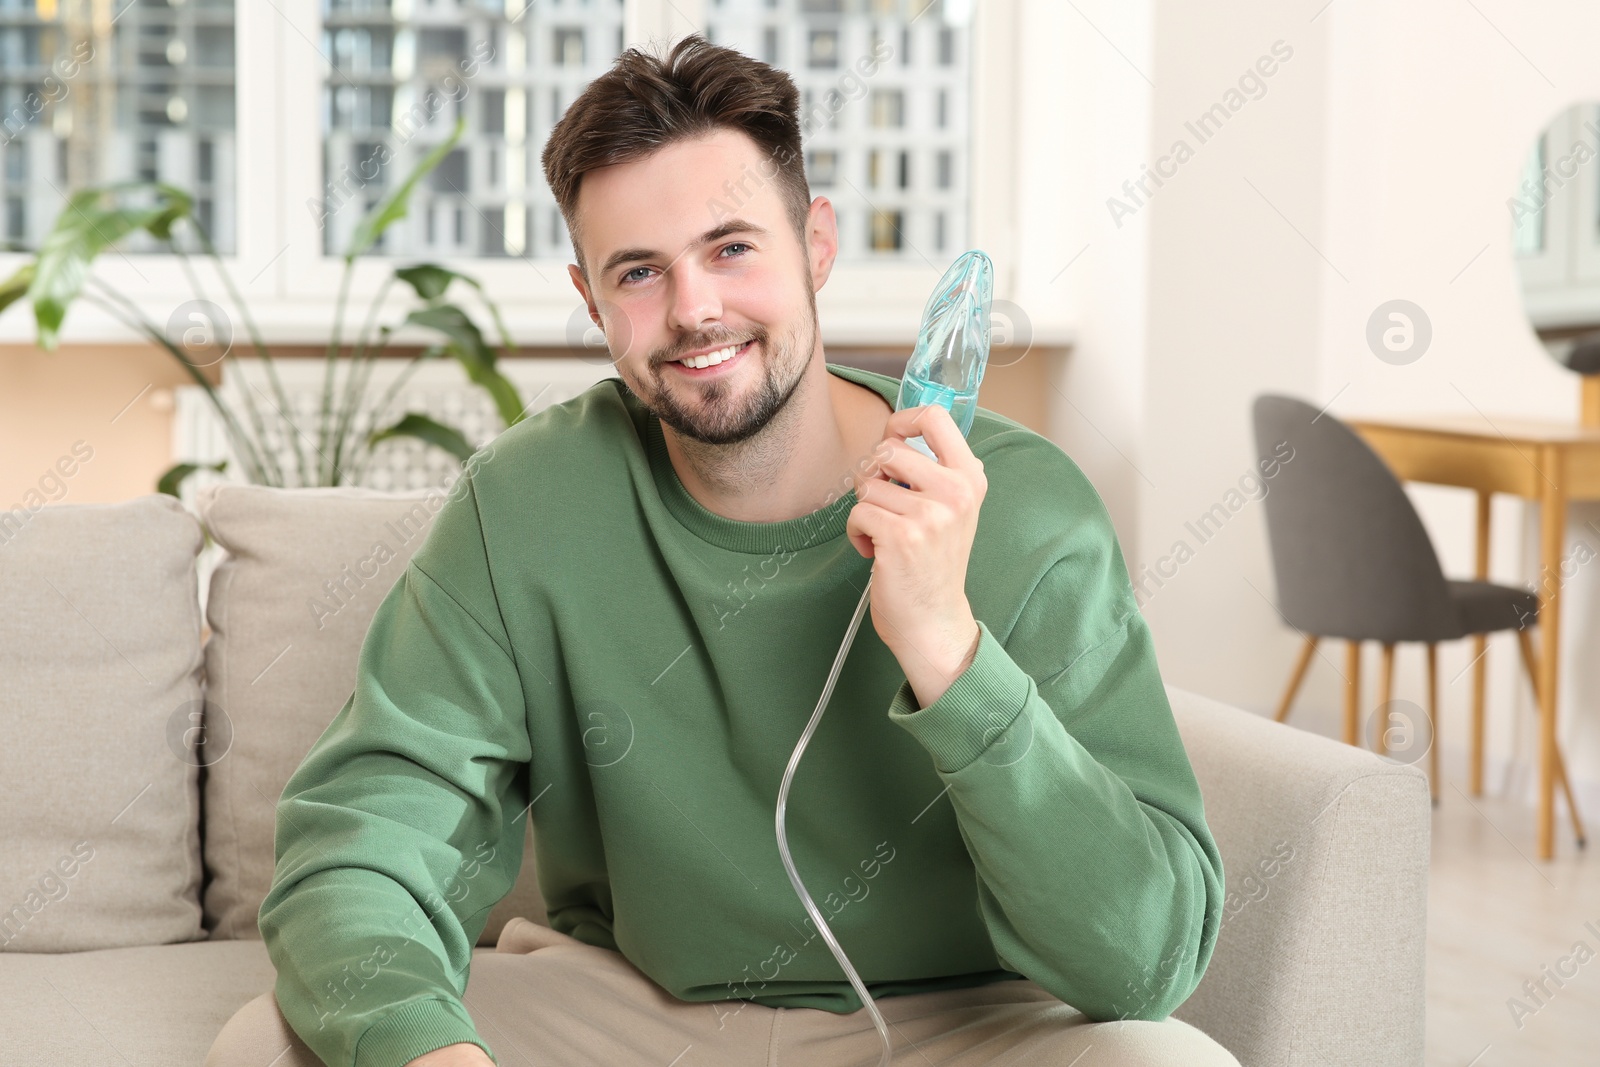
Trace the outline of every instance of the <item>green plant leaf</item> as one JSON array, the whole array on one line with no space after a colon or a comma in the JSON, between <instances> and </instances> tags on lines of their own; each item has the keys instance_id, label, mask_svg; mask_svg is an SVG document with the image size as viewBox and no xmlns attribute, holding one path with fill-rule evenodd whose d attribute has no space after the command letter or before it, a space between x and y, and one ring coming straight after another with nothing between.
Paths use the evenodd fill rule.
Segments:
<instances>
[{"instance_id":1,"label":"green plant leaf","mask_svg":"<svg viewBox=\"0 0 1600 1067\"><path fill-rule=\"evenodd\" d=\"M423 263L396 270L395 275L408 283L422 300L430 304L438 302L452 282L458 280L476 290L495 322L503 347L509 350L515 347L505 326L498 307L490 298L479 281L472 277L436 264Z\"/></svg>"},{"instance_id":2,"label":"green plant leaf","mask_svg":"<svg viewBox=\"0 0 1600 1067\"><path fill-rule=\"evenodd\" d=\"M35 264L29 261L16 271L13 275L0 285L0 311L25 296L30 287L35 271Z\"/></svg>"},{"instance_id":3,"label":"green plant leaf","mask_svg":"<svg viewBox=\"0 0 1600 1067\"><path fill-rule=\"evenodd\" d=\"M454 147L465 130L465 118L460 118L456 123L450 136L426 154L400 184L383 197L362 219L353 233L345 257L347 263L370 250L394 222L408 214L410 197L417 183L437 166Z\"/></svg>"},{"instance_id":4,"label":"green plant leaf","mask_svg":"<svg viewBox=\"0 0 1600 1067\"><path fill-rule=\"evenodd\" d=\"M145 224L144 228L159 240L167 241L171 239L173 225L181 219L193 219L193 199L187 192L177 187L164 183L156 183L155 187L166 200L167 204L156 217Z\"/></svg>"},{"instance_id":5,"label":"green plant leaf","mask_svg":"<svg viewBox=\"0 0 1600 1067\"><path fill-rule=\"evenodd\" d=\"M471 381L488 391L506 427L517 424L524 416L523 405L515 388L497 369L495 353L486 343L478 327L462 309L453 304L438 304L410 312L405 322L437 331L447 338L446 351L460 362Z\"/></svg>"},{"instance_id":6,"label":"green plant leaf","mask_svg":"<svg viewBox=\"0 0 1600 1067\"><path fill-rule=\"evenodd\" d=\"M227 467L227 460L222 460L212 464L179 463L168 469L158 480L157 492L179 497L179 488L184 480L197 471L206 470L221 472Z\"/></svg>"},{"instance_id":7,"label":"green plant leaf","mask_svg":"<svg viewBox=\"0 0 1600 1067\"><path fill-rule=\"evenodd\" d=\"M431 303L441 298L452 280L465 277L456 272L434 264L423 263L395 270L395 275L410 285L420 299L426 302Z\"/></svg>"},{"instance_id":8,"label":"green plant leaf","mask_svg":"<svg viewBox=\"0 0 1600 1067\"><path fill-rule=\"evenodd\" d=\"M168 233L175 219L185 217L193 205L188 196L173 187L154 183L118 183L114 185L84 188L72 194L41 246L33 262L34 272L27 294L34 307L40 347L53 351L58 345L60 329L69 306L81 292L94 258L135 230L146 229L159 237ZM134 189L156 191L158 202L151 207L125 207L117 194Z\"/></svg>"},{"instance_id":9,"label":"green plant leaf","mask_svg":"<svg viewBox=\"0 0 1600 1067\"><path fill-rule=\"evenodd\" d=\"M459 431L438 422L425 414L409 412L396 422L383 429L371 432L367 439L368 446L373 447L385 440L396 437L412 437L444 449L463 462L476 451Z\"/></svg>"}]
</instances>

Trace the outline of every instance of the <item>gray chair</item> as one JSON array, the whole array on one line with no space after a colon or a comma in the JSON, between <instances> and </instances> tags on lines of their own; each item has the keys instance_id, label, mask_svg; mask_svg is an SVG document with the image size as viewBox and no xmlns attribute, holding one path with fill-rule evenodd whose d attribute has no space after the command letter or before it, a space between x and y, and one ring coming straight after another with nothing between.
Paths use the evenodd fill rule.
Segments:
<instances>
[{"instance_id":1,"label":"gray chair","mask_svg":"<svg viewBox=\"0 0 1600 1067\"><path fill-rule=\"evenodd\" d=\"M1277 722L1285 719L1321 638L1347 641L1344 741L1359 744L1361 642L1381 643L1380 722L1374 749L1386 755L1387 735L1396 712L1390 705L1395 645L1406 641L1427 645L1429 690L1426 718L1431 790L1435 805L1439 796L1437 643L1471 636L1515 629L1523 662L1537 699L1536 659L1527 627L1538 622L1539 598L1528 590L1485 582L1446 579L1426 530L1398 479L1380 457L1343 422L1303 401L1288 396L1262 395L1253 404L1255 446L1264 474L1274 465L1263 502L1277 588L1277 606L1283 620L1306 638L1277 712ZM1558 745L1555 763L1580 846L1586 839Z\"/></svg>"}]
</instances>

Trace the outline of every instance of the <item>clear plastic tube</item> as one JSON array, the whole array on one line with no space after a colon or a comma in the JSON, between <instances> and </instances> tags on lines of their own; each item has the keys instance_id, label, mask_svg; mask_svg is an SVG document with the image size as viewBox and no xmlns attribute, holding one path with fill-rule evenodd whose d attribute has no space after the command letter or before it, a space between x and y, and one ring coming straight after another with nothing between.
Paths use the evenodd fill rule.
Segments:
<instances>
[{"instance_id":1,"label":"clear plastic tube","mask_svg":"<svg viewBox=\"0 0 1600 1067\"><path fill-rule=\"evenodd\" d=\"M977 393L989 356L989 320L993 283L993 265L983 251L971 250L958 257L942 277L926 305L916 346L904 372L895 410L937 403L950 411L963 435L969 433L977 406ZM790 853L784 827L789 787L800 760L823 714L870 601L871 573L832 667L817 706L790 759L777 797L776 832L781 857L793 888L873 1020L883 1045L880 1067L890 1067L892 1045L885 1020L800 879ZM919 435L906 441L930 458L938 459Z\"/></svg>"},{"instance_id":2,"label":"clear plastic tube","mask_svg":"<svg viewBox=\"0 0 1600 1067\"><path fill-rule=\"evenodd\" d=\"M883 1045L880 1067L889 1067L892 1047L886 1024L876 1005L804 886L795 868L786 838L785 821L788 791L802 755L824 712L841 670L869 604L871 578L870 574L833 665L817 706L790 759L779 791L776 808L777 840L782 860L794 889L836 959L872 1017Z\"/></svg>"}]
</instances>

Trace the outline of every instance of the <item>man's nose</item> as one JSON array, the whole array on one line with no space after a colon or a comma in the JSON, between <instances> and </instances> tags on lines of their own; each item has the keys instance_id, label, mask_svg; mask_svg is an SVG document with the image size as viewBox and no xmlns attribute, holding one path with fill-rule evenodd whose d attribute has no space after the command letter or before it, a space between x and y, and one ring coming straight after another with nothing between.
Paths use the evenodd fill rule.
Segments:
<instances>
[{"instance_id":1,"label":"man's nose","mask_svg":"<svg viewBox=\"0 0 1600 1067\"><path fill-rule=\"evenodd\" d=\"M686 257L667 270L667 281L670 295L669 308L669 325L677 331L691 333L698 331L705 322L720 319L722 310L720 297L715 280Z\"/></svg>"}]
</instances>

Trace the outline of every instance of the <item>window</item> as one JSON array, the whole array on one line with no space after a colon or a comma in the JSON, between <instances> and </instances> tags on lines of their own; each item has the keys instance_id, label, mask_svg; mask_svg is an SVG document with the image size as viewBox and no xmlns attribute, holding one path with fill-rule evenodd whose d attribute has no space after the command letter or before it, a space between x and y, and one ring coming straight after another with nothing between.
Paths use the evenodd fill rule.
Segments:
<instances>
[{"instance_id":1,"label":"window","mask_svg":"<svg viewBox=\"0 0 1600 1067\"><path fill-rule=\"evenodd\" d=\"M840 231L839 262L923 262L938 248L966 242L970 208L966 174L972 137L964 110L951 105L971 97L971 33L968 13L943 0L799 0L789 22L804 48L799 65L784 66L801 90L803 130L809 181L833 201ZM708 9L708 20L722 43L760 59L768 47L766 33L773 18L768 0L722 0Z\"/></svg>"},{"instance_id":2,"label":"window","mask_svg":"<svg viewBox=\"0 0 1600 1067\"><path fill-rule=\"evenodd\" d=\"M268 343L326 344L350 236L360 219L462 120L465 130L453 153L414 191L409 207L349 279L350 306L377 295L396 261L429 260L472 274L501 306L519 344L563 345L578 299L565 270L573 255L564 221L542 177L540 157L550 129L575 97L628 46L653 47L688 31L685 10L717 41L789 71L799 89L807 181L834 204L841 242L832 282L820 296L831 335L883 339L914 329L938 261L979 241L1002 256L1014 209L1004 195L975 218L970 200L976 168L990 189L1011 190L1018 141L1007 125L973 119L999 100L1038 97L1050 72L1032 71L1039 85L974 85L975 47L988 49L987 69L1012 74L1002 49L1015 35L1017 0L738 0L506 0L0 0L0 277L8 277L50 230L66 192L78 186L138 177L170 182L195 194L195 217L212 232ZM95 272L160 322L195 291L181 263L145 239L96 260ZM126 342L132 335L116 323L73 311L64 340ZM15 308L0 318L0 342L25 342L33 337L31 317ZM78 10L105 13L94 32L67 19ZM225 299L206 274L209 299Z\"/></svg>"},{"instance_id":3,"label":"window","mask_svg":"<svg viewBox=\"0 0 1600 1067\"><path fill-rule=\"evenodd\" d=\"M551 62L556 66L565 67L582 67L584 60L584 30L580 27L559 27L554 30L554 54Z\"/></svg>"},{"instance_id":4,"label":"window","mask_svg":"<svg viewBox=\"0 0 1600 1067\"><path fill-rule=\"evenodd\" d=\"M869 242L872 249L879 251L896 251L901 248L902 234L902 217L899 211L887 212L874 210L872 214Z\"/></svg>"},{"instance_id":5,"label":"window","mask_svg":"<svg viewBox=\"0 0 1600 1067\"><path fill-rule=\"evenodd\" d=\"M4 144L6 164L0 175L0 194L6 202L5 244L12 249L35 249L52 227L69 191L82 186L134 178L171 183L194 194L197 215L223 253L236 245L234 0L193 0L189 4L110 0L94 5L94 17L84 17L90 6L31 0L0 0L0 144ZM124 243L125 252L161 250L154 240L140 234Z\"/></svg>"},{"instance_id":6,"label":"window","mask_svg":"<svg viewBox=\"0 0 1600 1067\"><path fill-rule=\"evenodd\" d=\"M820 150L807 153L807 171L809 183L814 187L829 188L834 186L837 180L838 152L830 150Z\"/></svg>"},{"instance_id":7,"label":"window","mask_svg":"<svg viewBox=\"0 0 1600 1067\"><path fill-rule=\"evenodd\" d=\"M898 89L882 89L871 91L871 125L877 129L900 128L904 127L904 98L903 91Z\"/></svg>"},{"instance_id":8,"label":"window","mask_svg":"<svg viewBox=\"0 0 1600 1067\"><path fill-rule=\"evenodd\" d=\"M581 6L554 0L487 5L425 0L403 5L356 0L328 0L323 22L324 50L332 60L325 86L324 198L319 212L324 254L342 253L361 217L360 204L380 196L449 135L458 116L467 120L461 143L412 197L410 214L387 231L377 253L537 258L567 256L570 250L564 227L535 227L531 221L555 203L539 172L539 155L550 127L589 81L610 66L618 52L599 45L617 43L622 33L623 3L594 0Z\"/></svg>"},{"instance_id":9,"label":"window","mask_svg":"<svg viewBox=\"0 0 1600 1067\"><path fill-rule=\"evenodd\" d=\"M873 148L868 155L867 186L875 191L880 189L902 191L910 188L910 153L904 150L893 152Z\"/></svg>"},{"instance_id":10,"label":"window","mask_svg":"<svg viewBox=\"0 0 1600 1067\"><path fill-rule=\"evenodd\" d=\"M832 69L838 67L838 32L833 29L812 29L808 35L810 45L808 55L808 67L815 69Z\"/></svg>"}]
</instances>

